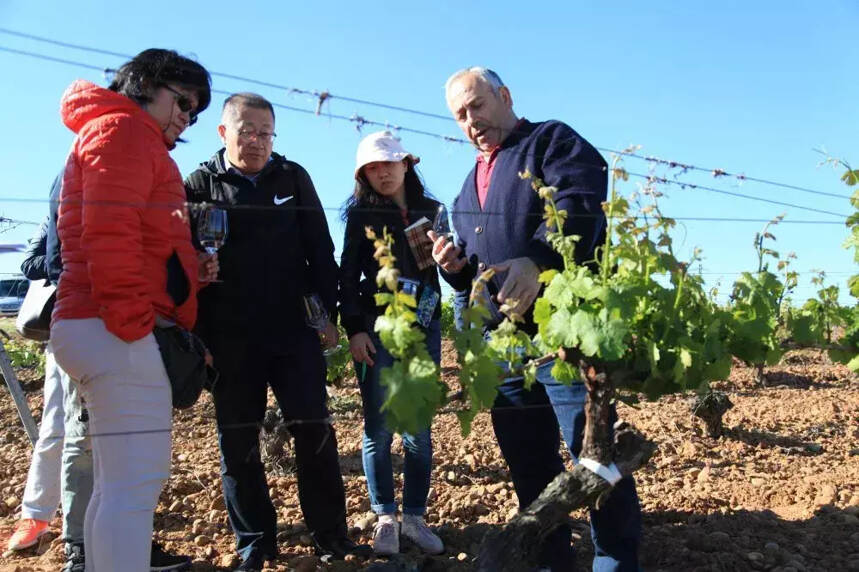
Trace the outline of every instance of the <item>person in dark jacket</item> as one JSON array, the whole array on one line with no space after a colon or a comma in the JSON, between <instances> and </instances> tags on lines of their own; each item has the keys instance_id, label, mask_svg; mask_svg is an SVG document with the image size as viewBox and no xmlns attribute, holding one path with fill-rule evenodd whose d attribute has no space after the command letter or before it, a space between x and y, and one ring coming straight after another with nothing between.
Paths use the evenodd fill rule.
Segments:
<instances>
[{"instance_id":1,"label":"person in dark jacket","mask_svg":"<svg viewBox=\"0 0 859 572\"><path fill-rule=\"evenodd\" d=\"M272 104L257 94L243 93L227 97L218 131L225 147L189 176L185 182L188 202L213 204L228 211L228 238L219 251L220 279L200 293L197 332L208 345L221 376L213 389L221 456L222 483L228 514L242 562L238 570L260 570L266 560L277 558L276 518L259 452L259 427L265 414L267 386L271 387L294 440L300 503L319 555L341 558L350 553L369 553L369 547L356 545L347 538L345 497L334 430L330 422L325 384L326 368L321 346L336 346L337 265L326 219L310 177L301 166L272 151L276 125ZM319 333L305 323L303 296L317 293L331 320Z\"/></svg>"},{"instance_id":2,"label":"person in dark jacket","mask_svg":"<svg viewBox=\"0 0 859 572\"><path fill-rule=\"evenodd\" d=\"M542 200L518 174L527 170L558 190L555 196L557 207L568 212L563 234L581 236L575 256L580 263L588 262L605 236L605 220L601 206L607 191L607 165L595 148L563 122L555 121L533 123L514 115L510 91L495 72L485 68L469 68L453 74L446 84L447 104L464 133L479 150L475 167L467 176L453 207L453 223L458 235L458 245L432 234L435 258L443 270L443 276L456 290L466 289L477 274L490 267L497 271L488 288L496 299L490 301L493 318L486 325L492 330L502 318L496 304L518 299L515 310L526 317L522 329L536 333L531 307L540 289L537 278L541 269L563 269L562 257L547 242ZM586 393L582 384L563 385L551 376L553 361L539 368L536 382L528 392L521 377L508 378L501 384L491 415L498 443L509 466L521 508L527 507L565 466L559 454L560 432L575 460L581 449L585 415L583 409ZM641 521L640 508L632 477L626 477L616 484L611 493L590 516L595 553L593 570L637 570ZM556 572L573 570L570 527L561 526L544 540L540 564Z\"/></svg>"},{"instance_id":3,"label":"person in dark jacket","mask_svg":"<svg viewBox=\"0 0 859 572\"><path fill-rule=\"evenodd\" d=\"M87 420L76 387L55 360L50 341L45 348L45 381L43 389L43 410L38 441L34 447L22 502L21 518L8 544L9 550L19 550L35 544L41 536L49 531L49 524L56 512L58 504L62 504L62 537L65 543L66 562L63 569L67 572L83 572L84 518L91 494L93 482L92 454L87 431ZM48 263L51 253L48 249L48 235L57 228L50 216L40 226L28 243L21 271L29 281L49 281L55 286L60 272L48 272ZM52 187L52 201L57 201L61 180L58 176Z\"/></svg>"},{"instance_id":4,"label":"person in dark jacket","mask_svg":"<svg viewBox=\"0 0 859 572\"><path fill-rule=\"evenodd\" d=\"M365 137L358 146L355 174L355 189L345 208L346 233L341 261L340 286L340 313L354 360L363 402L364 420L362 458L373 511L379 515L374 531L373 548L378 555L399 553L399 531L428 553L437 554L444 550L442 542L427 526L424 520L432 466L431 428L427 427L417 434L402 434L405 457L402 526L397 522L391 455L393 434L386 426L384 413L381 408L386 399L385 390L380 381L380 371L395 362L374 331L374 322L383 309L375 304L374 295L380 290L375 283L379 264L373 257L374 246L366 237L365 227L372 227L379 237L386 227L394 238L392 247L400 277L420 285L415 293L416 301L425 301L417 313L426 335L427 350L436 363L440 363L441 342L439 281L435 263L428 256L422 269L408 244L404 229L425 216L431 222L440 204L426 196L423 185L415 169L416 157L405 151L400 143L388 132L376 132Z\"/></svg>"}]
</instances>

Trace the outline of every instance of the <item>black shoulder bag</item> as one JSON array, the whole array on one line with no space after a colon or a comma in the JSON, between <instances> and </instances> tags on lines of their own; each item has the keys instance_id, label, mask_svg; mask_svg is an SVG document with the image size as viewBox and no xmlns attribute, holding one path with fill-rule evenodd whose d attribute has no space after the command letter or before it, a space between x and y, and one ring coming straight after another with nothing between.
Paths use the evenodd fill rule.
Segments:
<instances>
[{"instance_id":1,"label":"black shoulder bag","mask_svg":"<svg viewBox=\"0 0 859 572\"><path fill-rule=\"evenodd\" d=\"M172 402L174 408L185 409L195 404L204 388L211 391L218 379L218 372L206 363L207 349L201 339L193 333L177 325L156 326L153 331L172 389Z\"/></svg>"}]
</instances>

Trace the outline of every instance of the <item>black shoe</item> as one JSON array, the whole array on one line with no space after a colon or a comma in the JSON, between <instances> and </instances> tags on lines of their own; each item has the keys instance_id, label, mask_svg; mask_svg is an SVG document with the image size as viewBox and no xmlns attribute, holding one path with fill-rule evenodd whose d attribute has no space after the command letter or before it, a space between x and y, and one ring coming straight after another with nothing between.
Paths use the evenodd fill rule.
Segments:
<instances>
[{"instance_id":1,"label":"black shoe","mask_svg":"<svg viewBox=\"0 0 859 572\"><path fill-rule=\"evenodd\" d=\"M64 551L66 560L61 572L85 572L85 563L84 546L80 543L66 543Z\"/></svg>"},{"instance_id":2,"label":"black shoe","mask_svg":"<svg viewBox=\"0 0 859 572\"><path fill-rule=\"evenodd\" d=\"M243 561L235 570L234 572L260 572L263 570L264 562L267 560L272 560L272 558L268 558L259 554L258 552L253 552L250 556Z\"/></svg>"},{"instance_id":3,"label":"black shoe","mask_svg":"<svg viewBox=\"0 0 859 572\"><path fill-rule=\"evenodd\" d=\"M164 551L160 545L153 540L151 549L150 568L151 572L180 571L190 569L192 561L190 557L174 555Z\"/></svg>"},{"instance_id":4,"label":"black shoe","mask_svg":"<svg viewBox=\"0 0 859 572\"><path fill-rule=\"evenodd\" d=\"M368 558L373 555L372 549L369 545L363 544L357 544L344 535L333 537L318 535L314 533L313 537L315 553L324 561L337 560L342 560L347 555L351 554L359 557Z\"/></svg>"}]
</instances>

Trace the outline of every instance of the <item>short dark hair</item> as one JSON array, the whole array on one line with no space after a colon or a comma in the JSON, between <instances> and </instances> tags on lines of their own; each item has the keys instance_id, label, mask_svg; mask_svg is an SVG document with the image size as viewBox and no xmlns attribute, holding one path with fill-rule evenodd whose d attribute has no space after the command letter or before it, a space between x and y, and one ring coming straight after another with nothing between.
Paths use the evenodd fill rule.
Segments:
<instances>
[{"instance_id":1,"label":"short dark hair","mask_svg":"<svg viewBox=\"0 0 859 572\"><path fill-rule=\"evenodd\" d=\"M152 101L152 94L155 89L164 84L174 84L196 92L198 103L194 113L198 114L207 108L211 101L211 78L209 73L200 63L180 55L176 51L152 48L141 52L128 62L122 65L116 73L108 89L126 96L142 105Z\"/></svg>"},{"instance_id":2,"label":"short dark hair","mask_svg":"<svg viewBox=\"0 0 859 572\"><path fill-rule=\"evenodd\" d=\"M273 119L275 119L275 113L272 104L262 96L258 94L250 92L242 92L229 95L224 101L222 113L229 108L231 111L243 105L251 108L268 110L271 114Z\"/></svg>"}]
</instances>

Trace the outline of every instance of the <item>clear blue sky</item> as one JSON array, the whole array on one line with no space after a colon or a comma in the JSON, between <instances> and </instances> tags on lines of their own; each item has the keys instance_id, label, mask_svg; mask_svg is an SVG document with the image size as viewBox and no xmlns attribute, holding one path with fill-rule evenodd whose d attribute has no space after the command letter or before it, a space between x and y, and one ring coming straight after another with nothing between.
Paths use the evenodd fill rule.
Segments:
<instances>
[{"instance_id":1,"label":"clear blue sky","mask_svg":"<svg viewBox=\"0 0 859 572\"><path fill-rule=\"evenodd\" d=\"M0 27L132 55L147 47L165 47L196 56L208 69L305 89L328 89L331 93L446 114L442 85L451 72L468 65L485 65L497 70L512 91L516 113L532 120L554 118L567 122L595 145L611 148L642 144L642 153L845 195L849 192L831 168L818 167L817 146L859 164L856 65L858 58L859 3L852 0L677 2L673 1L435 2L426 8L415 2L242 2L234 4L151 0L141 3L0 0ZM104 83L101 73L0 52L0 127L2 131L0 215L39 222L48 211L44 200L71 144L72 134L60 122L57 103L65 87L77 77ZM307 167L326 206L339 207L351 190L355 147L362 136L350 122L278 110L276 150ZM686 256L695 245L704 249L703 272L726 293L737 271L754 268L751 243L760 223L687 221L677 233L678 251ZM850 254L840 247L847 230L841 225L783 224L777 230L778 250L798 253L797 270L825 269L840 283L856 269ZM788 220L838 221L837 217L669 185L663 209L670 216L768 218L786 211ZM402 132L404 146L423 158L420 167L430 190L449 205L475 157L468 146ZM741 193L843 213L850 213L849 201L703 174L681 175L681 179ZM220 147L216 133L222 96L215 96L214 104L185 135L191 141L172 153L184 175ZM454 122L384 110L333 99L323 110L461 137ZM116 68L123 60L0 34L0 46ZM229 91L255 90L275 102L313 109L313 98L214 77L214 88ZM24 226L0 235L0 242L24 242L34 229ZM2 254L0 272L16 272L21 256ZM336 209L328 217L339 251L343 231ZM646 173L648 164L630 158L624 165L631 171ZM806 273L796 299L812 294Z\"/></svg>"}]
</instances>

